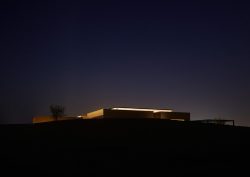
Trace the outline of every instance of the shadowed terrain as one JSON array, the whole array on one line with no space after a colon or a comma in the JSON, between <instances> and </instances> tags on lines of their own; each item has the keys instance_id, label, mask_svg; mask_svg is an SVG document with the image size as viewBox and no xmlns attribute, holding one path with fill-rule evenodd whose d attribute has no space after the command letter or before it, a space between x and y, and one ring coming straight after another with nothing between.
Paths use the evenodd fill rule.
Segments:
<instances>
[{"instance_id":1,"label":"shadowed terrain","mask_svg":"<svg viewBox=\"0 0 250 177\"><path fill-rule=\"evenodd\" d=\"M241 175L248 171L249 165L248 161L250 153L250 128L210 124L203 124L195 122L181 122L164 120L144 119L102 119L98 120L73 120L30 125L0 125L1 151L0 150L1 160L1 172L24 174L29 174L37 176L53 175L70 176L68 175L81 176L144 176L148 175L153 176L188 176L186 175L199 176L232 175Z\"/></svg>"}]
</instances>

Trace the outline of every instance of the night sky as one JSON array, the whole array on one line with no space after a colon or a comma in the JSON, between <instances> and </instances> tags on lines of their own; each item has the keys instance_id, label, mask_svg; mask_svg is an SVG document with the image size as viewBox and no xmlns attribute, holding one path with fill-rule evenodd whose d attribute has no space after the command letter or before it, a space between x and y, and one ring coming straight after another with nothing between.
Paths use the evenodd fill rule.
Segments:
<instances>
[{"instance_id":1,"label":"night sky","mask_svg":"<svg viewBox=\"0 0 250 177\"><path fill-rule=\"evenodd\" d=\"M10 1L0 5L1 31L0 73L1 77L0 84L0 123L31 123L32 116L49 115L49 104L60 104L66 106L66 115L77 115L105 107L171 108L177 111L191 112L191 119L204 119L213 118L234 119L237 125L250 125L250 3L239 1L166 1L162 0L142 1L124 1L120 0L112 1L59 1Z\"/></svg>"}]
</instances>

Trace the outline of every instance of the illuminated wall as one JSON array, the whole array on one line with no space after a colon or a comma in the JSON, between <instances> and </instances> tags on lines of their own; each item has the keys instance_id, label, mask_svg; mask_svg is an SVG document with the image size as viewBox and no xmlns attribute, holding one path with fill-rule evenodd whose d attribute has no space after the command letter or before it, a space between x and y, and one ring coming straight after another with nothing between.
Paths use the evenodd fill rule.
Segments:
<instances>
[{"instance_id":1,"label":"illuminated wall","mask_svg":"<svg viewBox=\"0 0 250 177\"><path fill-rule=\"evenodd\" d=\"M100 109L100 110L95 111L88 113L87 112L87 117L88 119L97 118L103 118L104 113L104 109Z\"/></svg>"},{"instance_id":2,"label":"illuminated wall","mask_svg":"<svg viewBox=\"0 0 250 177\"><path fill-rule=\"evenodd\" d=\"M32 122L35 123L39 123L50 122L55 121L55 118L51 116L36 116L38 117L33 117ZM78 118L76 117L68 117L64 116L66 117L60 117L59 116L58 121L63 120L73 120Z\"/></svg>"}]
</instances>

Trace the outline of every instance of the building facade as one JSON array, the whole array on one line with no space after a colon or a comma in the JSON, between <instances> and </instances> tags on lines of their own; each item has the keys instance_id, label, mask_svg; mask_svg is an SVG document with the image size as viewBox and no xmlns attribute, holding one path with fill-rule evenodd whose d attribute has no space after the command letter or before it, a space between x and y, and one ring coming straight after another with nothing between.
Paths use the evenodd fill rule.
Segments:
<instances>
[{"instance_id":1,"label":"building facade","mask_svg":"<svg viewBox=\"0 0 250 177\"><path fill-rule=\"evenodd\" d=\"M147 109L129 108L111 108L107 109L102 109L88 113L86 117L91 118L89 119L98 118L105 118L103 119L112 118L150 118L165 119L174 120L185 121L189 121L190 119L190 113L186 112L175 112L169 109Z\"/></svg>"},{"instance_id":2,"label":"building facade","mask_svg":"<svg viewBox=\"0 0 250 177\"><path fill-rule=\"evenodd\" d=\"M87 113L86 115L82 115L74 117L61 117L57 119L59 120L63 120L84 119L118 119L122 118L131 119L136 119L140 118L145 119L145 118L162 119L174 120L183 121L189 121L190 119L190 113L186 112L174 112L173 110L169 109L154 109L134 108L109 108L107 109L101 109L91 112ZM51 116L42 116L38 117L34 117L33 119L33 123L41 123L46 122L57 121Z\"/></svg>"}]
</instances>

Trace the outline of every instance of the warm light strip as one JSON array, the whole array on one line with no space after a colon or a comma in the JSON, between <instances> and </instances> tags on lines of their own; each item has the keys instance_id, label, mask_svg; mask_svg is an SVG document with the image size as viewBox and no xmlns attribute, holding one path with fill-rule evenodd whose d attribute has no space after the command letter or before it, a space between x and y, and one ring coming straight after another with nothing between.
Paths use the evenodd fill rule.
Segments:
<instances>
[{"instance_id":1,"label":"warm light strip","mask_svg":"<svg viewBox=\"0 0 250 177\"><path fill-rule=\"evenodd\" d=\"M121 110L136 111L148 111L156 113L159 112L172 112L172 110L168 110L164 109L165 110L151 109L146 109L132 108L112 108L112 110Z\"/></svg>"}]
</instances>

